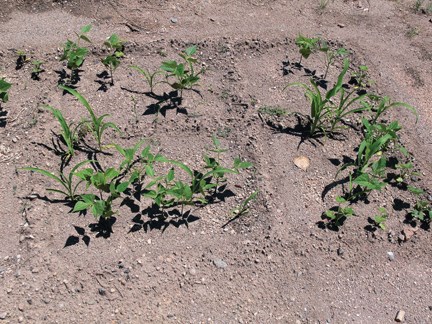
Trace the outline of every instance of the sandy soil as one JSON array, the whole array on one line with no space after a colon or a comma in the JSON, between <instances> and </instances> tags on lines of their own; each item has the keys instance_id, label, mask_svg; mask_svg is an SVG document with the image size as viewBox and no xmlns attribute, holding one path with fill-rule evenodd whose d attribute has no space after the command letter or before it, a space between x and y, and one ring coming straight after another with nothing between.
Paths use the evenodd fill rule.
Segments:
<instances>
[{"instance_id":1,"label":"sandy soil","mask_svg":"<svg viewBox=\"0 0 432 324\"><path fill-rule=\"evenodd\" d=\"M0 219L0 320L6 323L76 323L80 322L111 323L391 323L402 309L407 323L430 323L432 319L432 231L406 224L406 213L415 200L409 193L390 186L354 206L358 216L348 219L338 232L318 227L323 212L333 206L341 185L322 195L334 180L343 156L355 158L354 150L362 140L359 130L347 129L343 140L305 141L287 131L296 125L296 118L261 115L258 109L270 106L307 114L310 105L299 89L284 89L289 82L309 80L302 69L283 75L284 61L296 62L300 56L294 42L298 34L323 37L350 50L352 65L367 64L375 82L370 90L417 107L419 122L406 109L395 109L385 117L403 124L401 141L412 152L419 175L412 182L432 194L432 98L432 16L426 12L413 12L414 1L367 1L335 0L319 11L318 1L205 0L29 1L1 1L0 77L12 83L9 102L1 104L0 145L2 213ZM41 106L46 103L61 110L68 120L79 121L86 111L76 100L56 88L63 65L58 59L64 42L84 25L92 23L90 53L83 66L76 89L86 97L98 114L107 113L123 132L106 134L111 141L130 147L142 138L157 151L198 168L204 155L214 133L229 150L222 158L229 164L237 155L254 163L254 167L228 179L228 187L235 195L217 203L193 210L193 223L146 227L148 200L118 207L111 233L100 233L93 215L80 216L45 189L56 185L49 179L20 169L29 165L58 171L61 159L51 150L53 134L60 131L57 121ZM149 88L130 64L155 69L163 60L176 58L179 51L196 43L199 61L206 67L198 92L185 91L182 106L188 114L171 109L163 116L148 113L155 99L145 95ZM103 40L114 32L126 40L126 56L115 73L115 84L102 90L106 81L97 76L106 69L100 62ZM16 69L17 49L44 63L39 82L31 79L31 64ZM249 213L224 226L231 219L230 211L255 190L259 190L259 197L252 205ZM367 231L368 219L383 205L389 213L386 231ZM303 62L304 66L323 74L322 56L316 55ZM300 155L311 159L307 172L294 165L293 160ZM120 163L120 156L98 155L102 166ZM338 60L326 78L334 82L342 64ZM76 161L87 159L86 152L77 152ZM156 93L169 92L168 86L160 85ZM407 228L416 233L405 241Z\"/></svg>"}]
</instances>

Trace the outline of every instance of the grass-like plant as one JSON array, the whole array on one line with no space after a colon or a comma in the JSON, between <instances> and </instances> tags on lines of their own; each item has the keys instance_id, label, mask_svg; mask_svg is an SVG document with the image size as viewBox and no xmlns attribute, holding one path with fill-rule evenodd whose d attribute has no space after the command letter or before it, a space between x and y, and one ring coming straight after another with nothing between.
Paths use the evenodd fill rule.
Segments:
<instances>
[{"instance_id":1,"label":"grass-like plant","mask_svg":"<svg viewBox=\"0 0 432 324\"><path fill-rule=\"evenodd\" d=\"M54 116L58 121L62 129L61 136L63 140L67 147L67 152L65 153L66 157L72 157L74 154L74 149L78 140L77 131L79 127L79 123L76 127L72 123L68 123L65 119L60 110L54 108L50 106L46 106L45 109L49 110Z\"/></svg>"},{"instance_id":2,"label":"grass-like plant","mask_svg":"<svg viewBox=\"0 0 432 324\"><path fill-rule=\"evenodd\" d=\"M8 92L12 85L6 81L2 78L1 80L0 78L0 100L4 103L8 102L9 98Z\"/></svg>"},{"instance_id":3,"label":"grass-like plant","mask_svg":"<svg viewBox=\"0 0 432 324\"><path fill-rule=\"evenodd\" d=\"M52 173L43 169L32 167L27 167L22 169L24 170L31 171L39 173L50 178L62 186L64 190L54 189L47 189L47 191L58 193L64 195L68 199L72 201L76 201L78 197L77 192L78 187L84 180L77 181L79 182L74 183L73 179L75 174L80 167L91 162L90 160L86 160L79 163L72 168L68 175L65 175L62 171L58 176Z\"/></svg>"},{"instance_id":4,"label":"grass-like plant","mask_svg":"<svg viewBox=\"0 0 432 324\"><path fill-rule=\"evenodd\" d=\"M67 67L73 72L74 72L81 67L88 53L88 49L80 46L81 44L81 40L91 43L90 39L86 35L91 29L92 25L87 25L81 28L80 33L75 33L77 38L76 42L72 41L68 39L64 46L63 53L64 54L60 57L60 61L67 61Z\"/></svg>"},{"instance_id":5,"label":"grass-like plant","mask_svg":"<svg viewBox=\"0 0 432 324\"><path fill-rule=\"evenodd\" d=\"M150 92L154 94L154 89L156 85L163 82L162 80L157 80L157 76L163 74L163 71L159 70L153 71L155 72L151 72L148 70L136 66L129 67L137 71L144 77L150 88Z\"/></svg>"},{"instance_id":6,"label":"grass-like plant","mask_svg":"<svg viewBox=\"0 0 432 324\"><path fill-rule=\"evenodd\" d=\"M238 218L239 217L248 213L249 211L249 205L252 201L256 199L259 192L258 189L251 194L235 208L231 211L234 217Z\"/></svg>"},{"instance_id":7,"label":"grass-like plant","mask_svg":"<svg viewBox=\"0 0 432 324\"><path fill-rule=\"evenodd\" d=\"M418 120L418 114L416 109L412 106L406 103L402 102L391 102L391 99L387 96L383 96L383 97L375 95L370 95L368 96L371 100L371 103L364 103L367 105L367 109L376 114L372 115L371 123L375 124L383 114L392 108L401 107L405 108L412 112L416 117L416 123Z\"/></svg>"},{"instance_id":8,"label":"grass-like plant","mask_svg":"<svg viewBox=\"0 0 432 324\"><path fill-rule=\"evenodd\" d=\"M98 145L99 150L102 150L102 137L106 130L110 129L110 128L120 133L118 126L111 122L105 122L104 119L110 115L106 114L97 117L94 112L90 105L84 97L75 90L64 85L60 85L59 87L75 96L84 106L87 110L90 116L90 120L86 120L84 123L89 124L93 132Z\"/></svg>"},{"instance_id":9,"label":"grass-like plant","mask_svg":"<svg viewBox=\"0 0 432 324\"><path fill-rule=\"evenodd\" d=\"M105 67L109 69L110 73L111 81L111 85L114 85L114 81L113 74L120 64L120 60L124 55L124 41L120 39L119 35L113 34L104 42L104 44L109 52L110 51L111 53L101 60Z\"/></svg>"},{"instance_id":10,"label":"grass-like plant","mask_svg":"<svg viewBox=\"0 0 432 324\"><path fill-rule=\"evenodd\" d=\"M343 69L339 75L337 81L333 87L323 96L316 83L311 78L312 87L302 83L292 83L286 87L294 86L298 86L305 89L305 96L311 101L310 115L306 116L299 114L307 119L309 124L309 136L313 138L319 136L332 134L338 130L343 119L349 115L370 109L363 104L353 109L352 105L364 98L366 94L358 95L354 89L349 91L345 90L343 83L345 75L349 68L349 60L345 58L343 65Z\"/></svg>"}]
</instances>

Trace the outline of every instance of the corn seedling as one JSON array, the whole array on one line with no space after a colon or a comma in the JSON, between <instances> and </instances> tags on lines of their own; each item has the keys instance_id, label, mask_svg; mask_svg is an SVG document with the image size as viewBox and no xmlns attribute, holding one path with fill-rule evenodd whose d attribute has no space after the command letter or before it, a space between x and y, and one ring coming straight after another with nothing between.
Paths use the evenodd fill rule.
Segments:
<instances>
[{"instance_id":1,"label":"corn seedling","mask_svg":"<svg viewBox=\"0 0 432 324\"><path fill-rule=\"evenodd\" d=\"M336 199L337 204L339 205L335 208L326 211L323 216L328 219L332 226L333 226L337 228L341 226L346 220L348 218L355 215L353 208L347 206L343 207L343 204L347 204L348 200L340 196L336 197Z\"/></svg>"},{"instance_id":2,"label":"corn seedling","mask_svg":"<svg viewBox=\"0 0 432 324\"><path fill-rule=\"evenodd\" d=\"M80 125L73 127L73 123L68 124L61 112L61 111L50 106L46 106L45 109L49 110L54 116L58 121L62 129L61 138L62 136L63 141L67 146L66 157L70 157L74 155L74 147L76 146L78 139L77 135L77 131Z\"/></svg>"},{"instance_id":3,"label":"corn seedling","mask_svg":"<svg viewBox=\"0 0 432 324\"><path fill-rule=\"evenodd\" d=\"M246 198L243 202L234 209L231 211L234 217L239 217L248 213L249 211L249 204L254 200L255 200L258 194L258 191L254 191L250 196Z\"/></svg>"},{"instance_id":4,"label":"corn seedling","mask_svg":"<svg viewBox=\"0 0 432 324\"><path fill-rule=\"evenodd\" d=\"M178 55L184 60L184 63L179 63L175 60L167 61L162 62L160 69L166 72L166 82L173 88L180 91L180 96L182 95L182 91L186 89L189 90L198 85L198 82L200 79L199 75L205 71L202 68L199 72L195 72L194 66L198 61L192 56L196 53L197 47L195 46L191 46ZM172 78L174 78L174 82L169 81Z\"/></svg>"},{"instance_id":5,"label":"corn seedling","mask_svg":"<svg viewBox=\"0 0 432 324\"><path fill-rule=\"evenodd\" d=\"M300 35L296 38L295 43L299 49L299 51L301 55L298 64L301 65L302 58L303 58L307 59L310 55L318 50L319 38L309 38L302 35Z\"/></svg>"},{"instance_id":6,"label":"corn seedling","mask_svg":"<svg viewBox=\"0 0 432 324\"><path fill-rule=\"evenodd\" d=\"M74 73L77 69L81 67L88 53L88 49L84 47L80 47L81 40L91 43L90 39L86 35L91 29L91 25L87 25L81 28L80 33L76 33L77 39L76 43L68 39L64 46L63 53L64 54L60 57L60 61L67 61L67 67Z\"/></svg>"},{"instance_id":7,"label":"corn seedling","mask_svg":"<svg viewBox=\"0 0 432 324\"><path fill-rule=\"evenodd\" d=\"M31 167L27 167L22 169L24 170L31 171L39 173L50 178L62 186L64 190L54 189L47 189L47 191L58 193L64 195L68 199L72 201L76 201L78 197L76 193L79 186L84 180L81 180L74 184L73 178L77 171L80 167L91 162L90 160L86 160L79 163L72 168L68 175L65 175L62 171L58 176L48 171L39 168Z\"/></svg>"},{"instance_id":8,"label":"corn seedling","mask_svg":"<svg viewBox=\"0 0 432 324\"><path fill-rule=\"evenodd\" d=\"M143 144L145 140L140 140L136 145L131 148L124 148L120 145L114 144L115 149L124 157L124 159L121 163L119 169L122 170L128 170L132 165L135 160L136 153Z\"/></svg>"},{"instance_id":9,"label":"corn seedling","mask_svg":"<svg viewBox=\"0 0 432 324\"><path fill-rule=\"evenodd\" d=\"M309 135L311 138L323 135L332 134L340 128L339 125L343 120L346 117L351 114L361 112L368 109L369 107L362 105L356 108L352 108L350 107L358 101L362 101L365 95L356 95L356 91L352 90L347 92L343 86L343 79L349 67L349 60L345 58L343 68L334 86L323 96L316 83L311 79L312 88L303 83L293 83L288 85L287 87L294 86L298 86L305 89L305 96L311 101L310 115L305 117L307 118L309 125Z\"/></svg>"},{"instance_id":10,"label":"corn seedling","mask_svg":"<svg viewBox=\"0 0 432 324\"><path fill-rule=\"evenodd\" d=\"M364 103L367 110L369 110L375 113L371 120L371 123L375 124L382 115L387 111L392 108L398 107L402 107L407 109L413 113L416 117L416 123L418 120L418 114L416 109L412 106L406 103L402 102L391 102L390 98L387 96L382 97L374 95L370 95L369 97L372 101L372 105L366 102Z\"/></svg>"},{"instance_id":11,"label":"corn seedling","mask_svg":"<svg viewBox=\"0 0 432 324\"><path fill-rule=\"evenodd\" d=\"M158 84L163 82L161 81L157 81L157 76L163 73L163 71L159 70L157 70L153 72L151 72L145 69L143 69L137 66L133 66L129 67L139 72L140 74L144 76L145 80L148 84L150 88L150 92L153 93L154 93L154 87Z\"/></svg>"},{"instance_id":12,"label":"corn seedling","mask_svg":"<svg viewBox=\"0 0 432 324\"><path fill-rule=\"evenodd\" d=\"M104 118L110 115L106 114L97 117L93 110L85 98L75 90L70 88L66 86L60 85L60 89L64 90L70 93L76 97L84 106L87 110L91 118L83 122L84 124L88 124L91 128L97 142L99 150L102 150L102 137L105 131L110 128L118 132L120 132L119 128L114 123L110 122L104 122Z\"/></svg>"},{"instance_id":13,"label":"corn seedling","mask_svg":"<svg viewBox=\"0 0 432 324\"><path fill-rule=\"evenodd\" d=\"M42 67L43 62L38 60L33 60L35 61L32 61L33 68L31 74L31 78L34 80L39 80L39 74L45 71Z\"/></svg>"},{"instance_id":14,"label":"corn seedling","mask_svg":"<svg viewBox=\"0 0 432 324\"><path fill-rule=\"evenodd\" d=\"M3 103L7 103L9 98L9 97L8 93L10 88L11 88L11 84L4 80L5 79L0 79L0 99Z\"/></svg>"},{"instance_id":15,"label":"corn seedling","mask_svg":"<svg viewBox=\"0 0 432 324\"><path fill-rule=\"evenodd\" d=\"M379 213L373 217L373 222L375 226L376 227L381 229L384 230L386 229L385 224L388 218L388 214L385 208L381 207L379 209Z\"/></svg>"},{"instance_id":16,"label":"corn seedling","mask_svg":"<svg viewBox=\"0 0 432 324\"><path fill-rule=\"evenodd\" d=\"M111 78L111 85L114 85L113 72L117 69L120 64L120 60L124 55L124 42L120 39L118 35L113 34L103 43L107 48L107 50L113 52L105 57L105 58L101 60L105 67L109 69Z\"/></svg>"}]
</instances>

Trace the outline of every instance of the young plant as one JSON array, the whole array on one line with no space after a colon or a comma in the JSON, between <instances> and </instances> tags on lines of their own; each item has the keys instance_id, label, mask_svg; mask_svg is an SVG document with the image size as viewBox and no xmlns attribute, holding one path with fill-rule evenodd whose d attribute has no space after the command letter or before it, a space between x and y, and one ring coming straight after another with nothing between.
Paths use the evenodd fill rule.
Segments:
<instances>
[{"instance_id":1,"label":"young plant","mask_svg":"<svg viewBox=\"0 0 432 324\"><path fill-rule=\"evenodd\" d=\"M349 115L367 110L369 107L362 105L353 109L351 106L365 97L365 95L357 95L354 89L347 92L343 86L343 79L349 67L349 59L344 59L343 68L334 86L323 97L316 83L311 79L312 88L303 83L293 83L288 85L287 87L294 86L299 86L305 89L305 96L311 101L310 115L305 117L307 118L309 125L309 135L311 138L328 134L332 134L340 128L339 125L343 120L343 119Z\"/></svg>"},{"instance_id":2,"label":"young plant","mask_svg":"<svg viewBox=\"0 0 432 324\"><path fill-rule=\"evenodd\" d=\"M120 64L120 60L124 55L124 42L120 39L118 35L112 34L104 43L108 51L113 52L108 55L103 59L101 60L105 67L109 69L111 78L111 85L114 85L113 72L117 69Z\"/></svg>"},{"instance_id":3,"label":"young plant","mask_svg":"<svg viewBox=\"0 0 432 324\"><path fill-rule=\"evenodd\" d=\"M29 167L23 168L23 170L31 171L39 173L50 178L62 186L64 190L54 189L47 189L47 191L58 193L64 195L68 199L72 201L76 201L78 197L76 193L79 186L84 180L81 180L74 184L73 178L77 171L80 167L91 162L90 160L86 160L79 163L72 168L68 175L65 175L62 171L58 176L48 171L39 168Z\"/></svg>"},{"instance_id":4,"label":"young plant","mask_svg":"<svg viewBox=\"0 0 432 324\"><path fill-rule=\"evenodd\" d=\"M200 79L199 75L205 71L202 68L199 72L195 72L194 65L198 62L196 58L192 56L196 53L197 47L195 46L191 46L178 55L184 60L184 63L179 63L175 60L167 61L162 62L160 69L168 73L166 75L166 82L173 88L180 91L180 96L182 96L182 91L186 89L189 90L198 85L198 82ZM175 82L170 82L170 78L174 78Z\"/></svg>"},{"instance_id":5,"label":"young plant","mask_svg":"<svg viewBox=\"0 0 432 324\"><path fill-rule=\"evenodd\" d=\"M410 216L419 220L423 223L429 224L432 220L432 206L429 201L423 200L418 200L415 204L413 208L409 211Z\"/></svg>"},{"instance_id":6,"label":"young plant","mask_svg":"<svg viewBox=\"0 0 432 324\"><path fill-rule=\"evenodd\" d=\"M381 229L384 230L386 229L385 222L386 222L388 218L388 214L385 208L381 207L379 209L379 213L373 217L373 222L375 226L376 227Z\"/></svg>"},{"instance_id":7,"label":"young plant","mask_svg":"<svg viewBox=\"0 0 432 324\"><path fill-rule=\"evenodd\" d=\"M70 88L66 86L60 85L59 88L68 92L75 96L84 106L87 110L91 118L83 122L85 124L89 124L93 132L98 145L99 150L102 150L102 137L104 133L107 129L111 128L115 131L120 132L119 128L114 123L110 122L105 122L103 119L110 115L106 114L97 117L93 110L85 98L75 90Z\"/></svg>"},{"instance_id":8,"label":"young plant","mask_svg":"<svg viewBox=\"0 0 432 324\"><path fill-rule=\"evenodd\" d=\"M90 39L86 35L91 29L91 25L87 25L81 28L80 33L75 33L78 41L74 42L68 39L64 46L63 53L64 54L60 57L60 61L67 61L67 66L72 72L72 74L76 72L82 65L88 53L88 49L80 46L81 44L81 40L84 40L86 42L91 43Z\"/></svg>"},{"instance_id":9,"label":"young plant","mask_svg":"<svg viewBox=\"0 0 432 324\"><path fill-rule=\"evenodd\" d=\"M418 120L418 114L416 109L412 106L406 103L402 102L391 102L390 98L387 96L382 97L374 95L370 95L369 97L372 101L372 105L366 103L367 109L375 113L371 120L371 123L375 124L382 115L387 111L392 108L398 107L402 107L407 109L413 113L416 117L416 123Z\"/></svg>"},{"instance_id":10,"label":"young plant","mask_svg":"<svg viewBox=\"0 0 432 324\"><path fill-rule=\"evenodd\" d=\"M35 61L32 61L33 68L31 74L31 78L34 80L38 80L40 79L39 74L45 71L42 67L43 62L38 60L33 60Z\"/></svg>"},{"instance_id":11,"label":"young plant","mask_svg":"<svg viewBox=\"0 0 432 324\"><path fill-rule=\"evenodd\" d=\"M343 225L346 220L350 217L355 215L354 209L348 206L343 207L343 204L347 204L349 202L344 198L340 196L336 197L336 199L338 205L336 208L328 210L324 212L323 216L328 219L332 227L338 228Z\"/></svg>"},{"instance_id":12,"label":"young plant","mask_svg":"<svg viewBox=\"0 0 432 324\"><path fill-rule=\"evenodd\" d=\"M142 75L144 76L145 80L148 84L150 87L150 92L153 93L154 93L154 87L158 84L163 82L161 81L157 81L157 76L163 73L163 71L159 70L153 71L155 72L150 72L149 70L143 69L137 66L133 66L129 67L137 71Z\"/></svg>"},{"instance_id":13,"label":"young plant","mask_svg":"<svg viewBox=\"0 0 432 324\"><path fill-rule=\"evenodd\" d=\"M326 79L328 72L330 66L335 62L336 58L340 57L342 58L348 55L350 53L344 48L339 48L335 50L331 48L325 40L321 40L319 43L319 49L320 51L325 53L325 67L326 65L324 76L323 74L323 79Z\"/></svg>"},{"instance_id":14,"label":"young plant","mask_svg":"<svg viewBox=\"0 0 432 324\"><path fill-rule=\"evenodd\" d=\"M0 100L4 103L8 102L9 97L8 93L10 88L11 88L11 84L6 81L2 78L1 80L0 78Z\"/></svg>"},{"instance_id":15,"label":"young plant","mask_svg":"<svg viewBox=\"0 0 432 324\"><path fill-rule=\"evenodd\" d=\"M254 191L250 196L246 198L243 202L234 209L232 211L233 216L236 217L236 218L246 214L249 212L249 203L254 200L255 200L258 194L258 191Z\"/></svg>"},{"instance_id":16,"label":"young plant","mask_svg":"<svg viewBox=\"0 0 432 324\"><path fill-rule=\"evenodd\" d=\"M300 59L297 65L301 65L302 58L303 58L307 59L310 55L318 50L319 38L309 38L302 35L300 35L296 38L295 43L299 49L300 55L301 53Z\"/></svg>"},{"instance_id":17,"label":"young plant","mask_svg":"<svg viewBox=\"0 0 432 324\"><path fill-rule=\"evenodd\" d=\"M114 146L119 153L124 157L124 159L121 163L119 169L122 170L128 170L132 165L135 160L135 157L137 152L144 142L144 140L140 140L136 145L131 148L124 148L118 144L114 144Z\"/></svg>"},{"instance_id":18,"label":"young plant","mask_svg":"<svg viewBox=\"0 0 432 324\"><path fill-rule=\"evenodd\" d=\"M91 187L98 191L100 195L92 194L81 194L73 209L73 212L80 212L88 209L94 216L97 219L101 218L108 219L115 214L112 208L112 204L129 186L136 178L136 173L133 173L130 177L128 181L121 181L121 171L114 168L109 168L105 171L99 171L95 172L92 168L88 168L76 173L79 178L86 182L87 189Z\"/></svg>"},{"instance_id":19,"label":"young plant","mask_svg":"<svg viewBox=\"0 0 432 324\"><path fill-rule=\"evenodd\" d=\"M372 190L380 190L387 184L380 179L384 178L387 165L387 159L385 153L391 143L397 143L398 139L397 133L401 128L397 121L393 122L388 125L382 124L371 124L367 119L363 118L362 120L365 131L365 137L358 148L356 161L352 163L346 163L339 169L338 173L350 166L354 166L354 170L350 175L350 184L348 200L352 200L360 196L367 196ZM354 188L354 184L358 186Z\"/></svg>"},{"instance_id":20,"label":"young plant","mask_svg":"<svg viewBox=\"0 0 432 324\"><path fill-rule=\"evenodd\" d=\"M358 66L356 71L351 74L351 78L349 82L350 84L354 85L354 88L358 90L363 90L367 88L368 88L374 84L374 81L371 80L369 74L369 68L365 65L361 65L359 66Z\"/></svg>"},{"instance_id":21,"label":"young plant","mask_svg":"<svg viewBox=\"0 0 432 324\"><path fill-rule=\"evenodd\" d=\"M16 53L18 56L16 63L16 70L17 70L21 69L24 65L25 64L30 60L27 56L27 54L26 52L22 50L18 50Z\"/></svg>"},{"instance_id":22,"label":"young plant","mask_svg":"<svg viewBox=\"0 0 432 324\"><path fill-rule=\"evenodd\" d=\"M412 162L407 162L409 163L399 163L395 166L396 170L399 170L399 174L397 175L395 179L396 183L400 185L402 184L406 184L409 179L414 176L420 176L419 172L414 171L414 166Z\"/></svg>"},{"instance_id":23,"label":"young plant","mask_svg":"<svg viewBox=\"0 0 432 324\"><path fill-rule=\"evenodd\" d=\"M45 109L49 110L54 116L58 121L62 129L61 138L62 136L63 141L67 146L67 152L65 153L66 157L72 157L74 154L74 149L76 145L78 140L77 133L79 126L73 127L73 123L68 124L61 112L61 111L50 106L46 106Z\"/></svg>"}]
</instances>

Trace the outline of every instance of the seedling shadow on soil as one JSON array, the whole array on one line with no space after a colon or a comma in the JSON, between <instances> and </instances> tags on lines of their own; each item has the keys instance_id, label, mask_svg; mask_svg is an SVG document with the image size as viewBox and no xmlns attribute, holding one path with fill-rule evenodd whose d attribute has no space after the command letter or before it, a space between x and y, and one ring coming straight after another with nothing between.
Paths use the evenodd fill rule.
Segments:
<instances>
[{"instance_id":1,"label":"seedling shadow on soil","mask_svg":"<svg viewBox=\"0 0 432 324\"><path fill-rule=\"evenodd\" d=\"M58 74L59 78L57 83L60 85L66 85L71 88L74 89L76 88L76 84L81 80L80 73L84 71L82 70L72 70L70 75L67 73L65 69L60 70L62 71L55 70L54 72ZM68 92L64 90L62 95L66 95Z\"/></svg>"},{"instance_id":2,"label":"seedling shadow on soil","mask_svg":"<svg viewBox=\"0 0 432 324\"><path fill-rule=\"evenodd\" d=\"M189 223L195 222L201 218L191 214L191 210L186 211L182 214L178 209L174 209L168 212L168 217L156 206L150 206L135 216L132 220L134 223L129 232L129 233L144 230L146 233L153 230L160 230L163 234L170 225L178 228L183 225L188 227ZM146 221L142 220L142 216L146 215L150 219Z\"/></svg>"},{"instance_id":3,"label":"seedling shadow on soil","mask_svg":"<svg viewBox=\"0 0 432 324\"><path fill-rule=\"evenodd\" d=\"M80 240L81 239L87 247L88 246L89 246L91 238L85 233L85 229L81 227L75 226L73 226L76 231L78 235L70 235L67 239L65 243L64 248L74 245L78 244Z\"/></svg>"},{"instance_id":4,"label":"seedling shadow on soil","mask_svg":"<svg viewBox=\"0 0 432 324\"><path fill-rule=\"evenodd\" d=\"M108 72L106 71L104 71L96 75L99 79L94 81L100 85L100 87L96 90L98 91L107 92L108 90L108 86L113 86L113 84L111 84L111 78ZM110 81L107 81L108 80Z\"/></svg>"},{"instance_id":5,"label":"seedling shadow on soil","mask_svg":"<svg viewBox=\"0 0 432 324\"><path fill-rule=\"evenodd\" d=\"M8 112L3 110L2 109L0 105L0 128L2 128L6 127L7 123L7 116Z\"/></svg>"}]
</instances>

